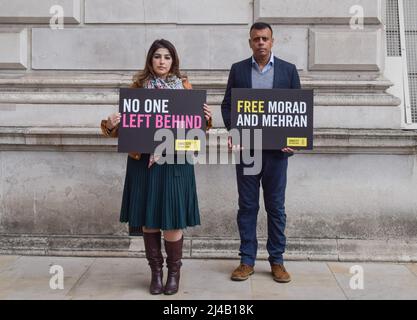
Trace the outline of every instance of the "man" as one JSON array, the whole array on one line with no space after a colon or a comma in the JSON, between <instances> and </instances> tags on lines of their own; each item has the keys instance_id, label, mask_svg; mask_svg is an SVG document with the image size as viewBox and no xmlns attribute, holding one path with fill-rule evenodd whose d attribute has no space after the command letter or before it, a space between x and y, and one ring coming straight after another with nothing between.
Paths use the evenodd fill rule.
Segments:
<instances>
[{"instance_id":1,"label":"man","mask_svg":"<svg viewBox=\"0 0 417 320\"><path fill-rule=\"evenodd\" d=\"M257 216L259 208L259 190L261 182L263 188L265 207L267 214L268 235L267 246L273 279L278 282L286 283L290 281L291 277L284 267L283 254L285 250L286 240L285 234L286 216L284 207L288 158L295 151L287 147L280 150L262 150L262 165L260 173L255 175L244 175L245 164L241 163L236 165L236 170L239 200L239 208L237 218L241 242L239 254L241 258L240 265L233 271L231 279L237 281L247 280L253 274L257 251L257 241L256 232ZM231 130L231 88L245 88L268 89L276 88L289 89L301 89L299 77L296 66L273 56L272 50L274 41L272 28L269 24L258 22L251 26L249 44L253 52L252 57L232 65L229 76L226 92L221 107L223 119L227 129ZM229 147L232 147L232 142L229 138Z\"/></svg>"}]
</instances>

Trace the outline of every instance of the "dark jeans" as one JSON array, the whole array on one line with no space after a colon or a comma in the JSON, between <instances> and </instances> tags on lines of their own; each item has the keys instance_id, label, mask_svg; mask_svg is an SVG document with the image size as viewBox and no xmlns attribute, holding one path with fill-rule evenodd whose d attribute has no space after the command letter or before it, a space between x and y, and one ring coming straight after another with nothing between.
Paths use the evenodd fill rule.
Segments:
<instances>
[{"instance_id":1,"label":"dark jeans","mask_svg":"<svg viewBox=\"0 0 417 320\"><path fill-rule=\"evenodd\" d=\"M256 258L258 244L256 235L257 217L259 209L259 197L260 183L262 183L265 207L267 214L268 235L267 248L269 255L268 259L270 263L283 263L283 254L285 250L286 242L286 238L284 233L286 224L285 201L285 195L287 176L288 157L273 152L263 151L262 156L262 169L260 173L256 175L244 175L243 168L247 165L241 164L237 164L236 169L239 199L239 208L237 218L241 242L240 249L241 263L254 266Z\"/></svg>"}]
</instances>

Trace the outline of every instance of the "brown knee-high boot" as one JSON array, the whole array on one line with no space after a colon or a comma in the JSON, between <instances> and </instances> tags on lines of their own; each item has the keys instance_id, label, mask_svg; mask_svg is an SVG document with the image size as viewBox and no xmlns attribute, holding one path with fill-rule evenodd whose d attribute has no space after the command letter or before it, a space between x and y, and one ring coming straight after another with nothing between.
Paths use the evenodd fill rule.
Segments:
<instances>
[{"instance_id":1,"label":"brown knee-high boot","mask_svg":"<svg viewBox=\"0 0 417 320\"><path fill-rule=\"evenodd\" d=\"M161 250L161 232L153 233L148 233L144 232L143 235L145 246L146 257L150 266L152 274L151 282L149 290L151 294L160 294L164 292L163 285L163 258Z\"/></svg>"},{"instance_id":2,"label":"brown knee-high boot","mask_svg":"<svg viewBox=\"0 0 417 320\"><path fill-rule=\"evenodd\" d=\"M165 245L165 249L167 254L167 258L166 261L168 269L168 274L167 281L165 287L164 294L171 295L177 293L179 287L180 273L180 269L182 265L181 258L182 260L183 236L180 240L173 242L168 241L164 241Z\"/></svg>"}]
</instances>

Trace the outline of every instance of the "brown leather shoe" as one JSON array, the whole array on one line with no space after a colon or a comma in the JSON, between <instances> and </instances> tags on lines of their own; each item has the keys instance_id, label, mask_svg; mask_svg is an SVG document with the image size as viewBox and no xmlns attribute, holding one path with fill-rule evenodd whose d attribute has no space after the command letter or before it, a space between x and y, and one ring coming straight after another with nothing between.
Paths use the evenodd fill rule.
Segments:
<instances>
[{"instance_id":1,"label":"brown leather shoe","mask_svg":"<svg viewBox=\"0 0 417 320\"><path fill-rule=\"evenodd\" d=\"M291 279L290 275L286 270L283 264L272 264L271 267L271 271L274 280L280 283L287 283L291 281Z\"/></svg>"},{"instance_id":2,"label":"brown leather shoe","mask_svg":"<svg viewBox=\"0 0 417 320\"><path fill-rule=\"evenodd\" d=\"M254 268L251 266L241 263L233 272L231 276L231 280L238 281L243 281L248 279L250 275L252 275L254 272Z\"/></svg>"}]
</instances>

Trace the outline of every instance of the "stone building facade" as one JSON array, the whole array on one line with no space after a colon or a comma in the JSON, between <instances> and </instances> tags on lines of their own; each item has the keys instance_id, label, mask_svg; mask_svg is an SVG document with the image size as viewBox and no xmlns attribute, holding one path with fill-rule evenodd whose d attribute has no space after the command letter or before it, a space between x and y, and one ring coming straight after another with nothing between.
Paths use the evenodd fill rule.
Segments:
<instances>
[{"instance_id":1,"label":"stone building facade","mask_svg":"<svg viewBox=\"0 0 417 320\"><path fill-rule=\"evenodd\" d=\"M229 70L232 63L250 56L248 29L255 20L272 23L275 41L273 52L279 57L297 65L303 87L315 90L315 149L310 152L300 152L290 160L286 207L287 213L287 259L370 260L417 261L417 164L416 99L417 41L413 32L417 28L408 16L417 9L413 0L143 0L0 0L0 252L24 254L142 256L143 250L141 238L129 237L126 226L118 222L127 155L116 153L117 140L101 137L99 128L100 120L117 110L119 88L130 84L133 74L144 66L145 53L154 39L165 38L176 44L181 60L181 68L189 77L194 87L208 90L208 103L214 111L214 127L208 135L226 137L220 109ZM236 222L237 192L233 165L196 165L202 225L186 231L185 255L189 257L236 257L239 242ZM261 257L265 257L266 216L262 203L257 225ZM219 152L227 152L224 139L220 139ZM397 47L399 55L391 54Z\"/></svg>"}]
</instances>

